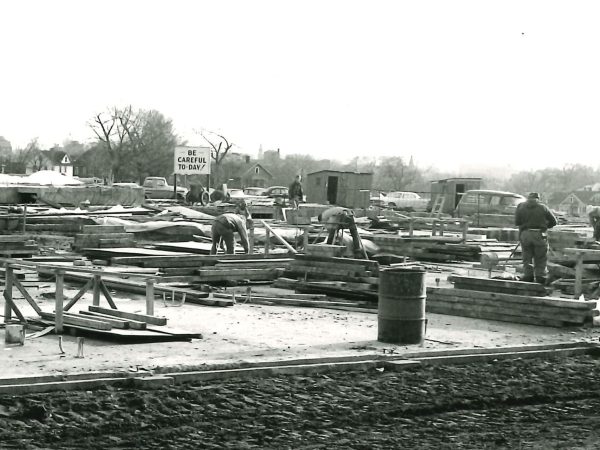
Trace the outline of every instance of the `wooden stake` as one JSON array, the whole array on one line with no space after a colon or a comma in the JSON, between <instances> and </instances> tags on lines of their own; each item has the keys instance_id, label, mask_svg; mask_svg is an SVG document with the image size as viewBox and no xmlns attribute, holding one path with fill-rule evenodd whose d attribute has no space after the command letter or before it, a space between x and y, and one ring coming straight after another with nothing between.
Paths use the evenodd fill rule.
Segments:
<instances>
[{"instance_id":1,"label":"wooden stake","mask_svg":"<svg viewBox=\"0 0 600 450\"><path fill-rule=\"evenodd\" d=\"M56 273L56 282L55 305L55 331L58 335L63 332L63 326L64 322L63 313L63 304L64 294L63 290L64 286L64 271L58 270L54 273Z\"/></svg>"},{"instance_id":2,"label":"wooden stake","mask_svg":"<svg viewBox=\"0 0 600 450\"><path fill-rule=\"evenodd\" d=\"M152 316L154 315L154 279L147 279L146 282L146 314Z\"/></svg>"},{"instance_id":3,"label":"wooden stake","mask_svg":"<svg viewBox=\"0 0 600 450\"><path fill-rule=\"evenodd\" d=\"M4 294L5 302L4 314L5 322L6 323L10 321L12 317L12 310L11 306L12 302L13 268L7 263L5 266L5 272L6 282Z\"/></svg>"},{"instance_id":4,"label":"wooden stake","mask_svg":"<svg viewBox=\"0 0 600 450\"><path fill-rule=\"evenodd\" d=\"M99 306L100 304L100 285L101 279L100 275L94 273L93 278L93 305L95 306Z\"/></svg>"}]
</instances>

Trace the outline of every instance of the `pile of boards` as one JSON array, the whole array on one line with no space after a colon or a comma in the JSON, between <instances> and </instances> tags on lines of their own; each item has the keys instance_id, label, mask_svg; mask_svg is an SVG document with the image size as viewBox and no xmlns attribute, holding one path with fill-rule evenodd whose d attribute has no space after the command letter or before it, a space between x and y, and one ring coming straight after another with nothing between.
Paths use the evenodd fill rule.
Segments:
<instances>
[{"instance_id":1,"label":"pile of boards","mask_svg":"<svg viewBox=\"0 0 600 450\"><path fill-rule=\"evenodd\" d=\"M90 305L87 311L83 310L78 313L63 312L63 321L65 328L71 328L76 332L83 332L92 333L121 340L148 342L199 339L203 337L200 333L186 332L166 327L167 319L163 317L159 317ZM55 319L55 313L41 312L40 317L50 325Z\"/></svg>"},{"instance_id":2,"label":"pile of boards","mask_svg":"<svg viewBox=\"0 0 600 450\"><path fill-rule=\"evenodd\" d=\"M0 235L0 255L7 258L16 257L30 257L39 253L39 250L37 242L23 235Z\"/></svg>"},{"instance_id":3,"label":"pile of boards","mask_svg":"<svg viewBox=\"0 0 600 450\"><path fill-rule=\"evenodd\" d=\"M454 288L427 288L426 308L427 312L510 322L557 327L591 325L594 317L600 314L597 308L597 301L587 301L566 299L557 297L549 297L544 287L538 284L517 281L457 276L450 276L448 280L454 283Z\"/></svg>"},{"instance_id":4,"label":"pile of boards","mask_svg":"<svg viewBox=\"0 0 600 450\"><path fill-rule=\"evenodd\" d=\"M499 242L495 239L469 240L463 243L461 237L449 236L415 237L403 237L395 235L374 235L373 242L378 245L381 251L427 261L447 262L454 261L479 261L483 253L494 252L500 258L507 258L512 254L515 247L515 243Z\"/></svg>"},{"instance_id":5,"label":"pile of boards","mask_svg":"<svg viewBox=\"0 0 600 450\"><path fill-rule=\"evenodd\" d=\"M82 228L82 233L76 234L73 246L75 250L86 254L87 249L92 248L115 247L129 247L134 246L135 242L133 233L126 233L123 226L101 225L84 225Z\"/></svg>"},{"instance_id":6,"label":"pile of boards","mask_svg":"<svg viewBox=\"0 0 600 450\"><path fill-rule=\"evenodd\" d=\"M273 286L294 289L299 293L322 294L339 297L359 299L377 300L377 291L379 283L379 262L370 260L310 255L296 254L289 267L285 272L285 276L280 278L275 282Z\"/></svg>"}]
</instances>

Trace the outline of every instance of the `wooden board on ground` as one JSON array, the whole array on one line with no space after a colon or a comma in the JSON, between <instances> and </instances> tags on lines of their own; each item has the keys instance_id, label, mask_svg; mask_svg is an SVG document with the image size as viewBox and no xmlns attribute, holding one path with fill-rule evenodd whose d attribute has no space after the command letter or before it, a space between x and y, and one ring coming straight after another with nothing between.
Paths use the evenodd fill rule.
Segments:
<instances>
[{"instance_id":1,"label":"wooden board on ground","mask_svg":"<svg viewBox=\"0 0 600 450\"><path fill-rule=\"evenodd\" d=\"M88 309L93 312L96 312L128 320L132 320L144 322L148 324L159 325L166 325L167 321L166 317L157 317L139 313L135 313L112 309L98 306L90 305Z\"/></svg>"}]
</instances>

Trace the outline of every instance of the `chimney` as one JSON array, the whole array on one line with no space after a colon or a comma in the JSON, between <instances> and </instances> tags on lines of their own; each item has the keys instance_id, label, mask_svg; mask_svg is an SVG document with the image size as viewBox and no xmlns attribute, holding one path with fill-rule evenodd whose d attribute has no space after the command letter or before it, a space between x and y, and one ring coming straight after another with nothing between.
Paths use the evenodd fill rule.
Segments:
<instances>
[{"instance_id":1,"label":"chimney","mask_svg":"<svg viewBox=\"0 0 600 450\"><path fill-rule=\"evenodd\" d=\"M250 155L245 155L245 160L246 164L249 164L250 162Z\"/></svg>"}]
</instances>

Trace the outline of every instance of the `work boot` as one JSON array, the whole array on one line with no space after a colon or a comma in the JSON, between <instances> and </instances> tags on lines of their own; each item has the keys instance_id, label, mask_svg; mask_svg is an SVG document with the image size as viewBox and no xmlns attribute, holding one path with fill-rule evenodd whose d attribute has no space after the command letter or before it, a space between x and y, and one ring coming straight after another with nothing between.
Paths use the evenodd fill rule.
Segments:
<instances>
[{"instance_id":1,"label":"work boot","mask_svg":"<svg viewBox=\"0 0 600 450\"><path fill-rule=\"evenodd\" d=\"M536 281L543 286L547 285L546 284L546 280L547 281L546 277L537 277Z\"/></svg>"}]
</instances>

